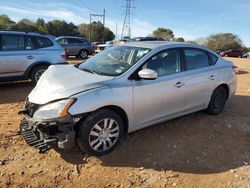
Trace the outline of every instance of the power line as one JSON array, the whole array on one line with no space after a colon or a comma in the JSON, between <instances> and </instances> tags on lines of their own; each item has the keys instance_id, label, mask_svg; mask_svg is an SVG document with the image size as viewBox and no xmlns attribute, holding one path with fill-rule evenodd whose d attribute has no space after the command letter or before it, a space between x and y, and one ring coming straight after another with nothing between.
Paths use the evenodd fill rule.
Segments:
<instances>
[{"instance_id":1,"label":"power line","mask_svg":"<svg viewBox=\"0 0 250 188\"><path fill-rule=\"evenodd\" d=\"M121 38L127 37L130 38L131 36L131 10L133 7L131 6L131 2L134 0L126 0L125 15L122 29L122 33Z\"/></svg>"}]
</instances>

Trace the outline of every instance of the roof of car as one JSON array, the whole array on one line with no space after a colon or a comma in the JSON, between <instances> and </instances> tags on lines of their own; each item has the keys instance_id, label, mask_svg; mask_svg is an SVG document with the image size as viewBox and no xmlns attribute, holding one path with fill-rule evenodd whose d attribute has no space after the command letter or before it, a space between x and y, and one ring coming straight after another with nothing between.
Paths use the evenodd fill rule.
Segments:
<instances>
[{"instance_id":1,"label":"roof of car","mask_svg":"<svg viewBox=\"0 0 250 188\"><path fill-rule=\"evenodd\" d=\"M200 47L200 46L190 43L180 42L176 42L160 41L140 41L138 42L130 42L123 44L126 46L130 46L146 48L154 49L154 48L166 46L176 46L181 47L179 46L188 47Z\"/></svg>"},{"instance_id":2,"label":"roof of car","mask_svg":"<svg viewBox=\"0 0 250 188\"><path fill-rule=\"evenodd\" d=\"M57 37L57 39L62 38L69 38L82 39L86 39L86 38L74 36L59 36L61 37Z\"/></svg>"},{"instance_id":3,"label":"roof of car","mask_svg":"<svg viewBox=\"0 0 250 188\"><path fill-rule=\"evenodd\" d=\"M35 32L30 32L16 31L2 30L0 30L0 34L21 34L28 35L43 36L50 36L52 35L48 35Z\"/></svg>"}]
</instances>

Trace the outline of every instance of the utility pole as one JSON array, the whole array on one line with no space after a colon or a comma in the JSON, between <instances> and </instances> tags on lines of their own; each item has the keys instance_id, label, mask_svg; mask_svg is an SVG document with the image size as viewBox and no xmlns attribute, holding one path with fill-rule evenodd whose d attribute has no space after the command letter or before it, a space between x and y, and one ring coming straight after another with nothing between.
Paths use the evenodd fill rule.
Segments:
<instances>
[{"instance_id":1,"label":"utility pole","mask_svg":"<svg viewBox=\"0 0 250 188\"><path fill-rule=\"evenodd\" d=\"M104 44L104 39L105 25L105 10L104 8L103 15L103 28L102 41Z\"/></svg>"},{"instance_id":2,"label":"utility pole","mask_svg":"<svg viewBox=\"0 0 250 188\"><path fill-rule=\"evenodd\" d=\"M131 21L131 9L134 7L131 7L131 2L134 0L126 0L125 15L122 29L122 33L121 38L125 37L125 36L129 38L131 37L131 27L130 23Z\"/></svg>"},{"instance_id":3,"label":"utility pole","mask_svg":"<svg viewBox=\"0 0 250 188\"><path fill-rule=\"evenodd\" d=\"M116 35L116 41L118 39L117 32L118 27L118 23L116 23L116 32L115 37Z\"/></svg>"},{"instance_id":4,"label":"utility pole","mask_svg":"<svg viewBox=\"0 0 250 188\"><path fill-rule=\"evenodd\" d=\"M97 20L95 19L100 19L98 20L102 19L102 42L104 42L104 38L105 24L105 8L103 11L103 14L90 14L90 18L89 33L89 41L91 41L92 29L92 23L94 19Z\"/></svg>"}]
</instances>

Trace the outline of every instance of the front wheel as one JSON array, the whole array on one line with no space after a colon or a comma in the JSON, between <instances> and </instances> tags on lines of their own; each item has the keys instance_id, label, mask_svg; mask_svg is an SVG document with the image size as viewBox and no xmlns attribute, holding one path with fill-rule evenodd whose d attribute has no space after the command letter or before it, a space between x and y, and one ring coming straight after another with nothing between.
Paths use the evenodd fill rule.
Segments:
<instances>
[{"instance_id":1,"label":"front wheel","mask_svg":"<svg viewBox=\"0 0 250 188\"><path fill-rule=\"evenodd\" d=\"M220 113L223 109L225 105L227 98L227 93L225 88L223 87L218 87L213 93L210 100L208 107L206 110L207 113L212 115L216 115Z\"/></svg>"},{"instance_id":2,"label":"front wheel","mask_svg":"<svg viewBox=\"0 0 250 188\"><path fill-rule=\"evenodd\" d=\"M118 114L113 111L104 109L95 112L89 115L85 120L80 123L79 128L77 131L77 141L79 146L81 150L96 156L99 156L107 154L114 150L115 148L118 144L123 135L124 131L124 126L123 122Z\"/></svg>"}]
</instances>

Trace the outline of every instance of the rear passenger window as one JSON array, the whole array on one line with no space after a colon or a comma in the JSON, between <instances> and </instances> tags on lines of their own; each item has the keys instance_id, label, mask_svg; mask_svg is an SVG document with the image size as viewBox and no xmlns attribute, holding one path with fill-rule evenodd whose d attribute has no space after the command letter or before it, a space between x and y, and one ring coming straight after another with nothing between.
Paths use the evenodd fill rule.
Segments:
<instances>
[{"instance_id":1,"label":"rear passenger window","mask_svg":"<svg viewBox=\"0 0 250 188\"><path fill-rule=\"evenodd\" d=\"M196 49L184 49L184 53L186 65L186 69L189 70L205 67L209 66L209 60L206 52L202 50Z\"/></svg>"},{"instance_id":2,"label":"rear passenger window","mask_svg":"<svg viewBox=\"0 0 250 188\"><path fill-rule=\"evenodd\" d=\"M38 48L43 48L53 46L53 44L48 38L42 37L35 37L36 43L37 41Z\"/></svg>"},{"instance_id":3,"label":"rear passenger window","mask_svg":"<svg viewBox=\"0 0 250 188\"><path fill-rule=\"evenodd\" d=\"M19 50L24 50L24 36L20 35L13 35L7 34L9 35L2 35L2 50L6 51Z\"/></svg>"},{"instance_id":4,"label":"rear passenger window","mask_svg":"<svg viewBox=\"0 0 250 188\"><path fill-rule=\"evenodd\" d=\"M35 46L34 41L32 37L26 36L26 42L25 49L27 50L31 50L35 49Z\"/></svg>"},{"instance_id":5,"label":"rear passenger window","mask_svg":"<svg viewBox=\"0 0 250 188\"><path fill-rule=\"evenodd\" d=\"M211 64L214 65L215 65L218 59L218 57L211 53L209 53L209 54L211 60Z\"/></svg>"}]
</instances>

